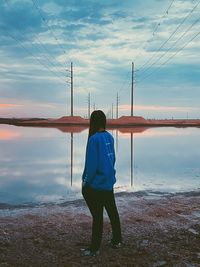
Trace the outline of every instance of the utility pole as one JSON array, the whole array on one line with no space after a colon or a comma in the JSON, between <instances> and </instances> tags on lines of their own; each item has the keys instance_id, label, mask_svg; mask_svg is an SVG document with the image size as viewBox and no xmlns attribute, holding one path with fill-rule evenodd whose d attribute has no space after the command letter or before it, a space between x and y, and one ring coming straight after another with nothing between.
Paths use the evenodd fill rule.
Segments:
<instances>
[{"instance_id":1,"label":"utility pole","mask_svg":"<svg viewBox=\"0 0 200 267\"><path fill-rule=\"evenodd\" d=\"M117 92L116 105L116 119L118 119L118 110L119 106L118 108L119 104L119 99L118 92Z\"/></svg>"},{"instance_id":2,"label":"utility pole","mask_svg":"<svg viewBox=\"0 0 200 267\"><path fill-rule=\"evenodd\" d=\"M71 116L73 116L73 64L71 61Z\"/></svg>"},{"instance_id":3,"label":"utility pole","mask_svg":"<svg viewBox=\"0 0 200 267\"><path fill-rule=\"evenodd\" d=\"M133 116L133 96L134 82L134 64L132 61L132 76L131 91L131 116Z\"/></svg>"},{"instance_id":4,"label":"utility pole","mask_svg":"<svg viewBox=\"0 0 200 267\"><path fill-rule=\"evenodd\" d=\"M90 117L90 93L88 93L88 120Z\"/></svg>"},{"instance_id":5,"label":"utility pole","mask_svg":"<svg viewBox=\"0 0 200 267\"><path fill-rule=\"evenodd\" d=\"M113 118L113 102L112 104L111 117L112 120Z\"/></svg>"},{"instance_id":6,"label":"utility pole","mask_svg":"<svg viewBox=\"0 0 200 267\"><path fill-rule=\"evenodd\" d=\"M95 112L96 107L95 106L95 101L93 105L93 109Z\"/></svg>"}]
</instances>

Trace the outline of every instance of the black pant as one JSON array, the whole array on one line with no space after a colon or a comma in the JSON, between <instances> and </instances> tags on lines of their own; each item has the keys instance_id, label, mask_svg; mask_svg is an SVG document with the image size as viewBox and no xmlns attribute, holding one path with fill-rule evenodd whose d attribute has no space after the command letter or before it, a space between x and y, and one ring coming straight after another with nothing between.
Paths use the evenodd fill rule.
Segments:
<instances>
[{"instance_id":1,"label":"black pant","mask_svg":"<svg viewBox=\"0 0 200 267\"><path fill-rule=\"evenodd\" d=\"M95 190L90 187L87 186L82 188L82 193L85 200L91 213L93 218L92 229L92 237L91 241L90 250L95 251L99 249L101 244L103 228L103 208L105 207L106 210L110 220L112 228L112 241L117 243L122 241L121 232L121 228L120 223L119 216L116 205L113 191L99 191Z\"/></svg>"}]
</instances>

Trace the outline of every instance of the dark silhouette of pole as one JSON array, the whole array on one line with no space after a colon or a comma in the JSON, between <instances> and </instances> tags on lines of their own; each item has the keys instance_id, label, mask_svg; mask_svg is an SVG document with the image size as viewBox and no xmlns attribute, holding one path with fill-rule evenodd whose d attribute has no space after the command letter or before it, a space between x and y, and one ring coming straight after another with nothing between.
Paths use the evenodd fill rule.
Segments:
<instances>
[{"instance_id":1,"label":"dark silhouette of pole","mask_svg":"<svg viewBox=\"0 0 200 267\"><path fill-rule=\"evenodd\" d=\"M73 64L71 61L71 116L73 116Z\"/></svg>"},{"instance_id":2,"label":"dark silhouette of pole","mask_svg":"<svg viewBox=\"0 0 200 267\"><path fill-rule=\"evenodd\" d=\"M134 83L134 64L132 61L132 76L131 91L131 116L133 116L133 97Z\"/></svg>"},{"instance_id":3,"label":"dark silhouette of pole","mask_svg":"<svg viewBox=\"0 0 200 267\"><path fill-rule=\"evenodd\" d=\"M119 109L118 105L119 107L119 97L117 92L116 105L116 119L118 119L118 110L119 112L118 108Z\"/></svg>"},{"instance_id":4,"label":"dark silhouette of pole","mask_svg":"<svg viewBox=\"0 0 200 267\"><path fill-rule=\"evenodd\" d=\"M91 106L90 108L91 104L90 97L90 93L88 93L88 120L90 117L90 110Z\"/></svg>"},{"instance_id":5,"label":"dark silhouette of pole","mask_svg":"<svg viewBox=\"0 0 200 267\"><path fill-rule=\"evenodd\" d=\"M71 185L72 187L73 177L73 132L71 132Z\"/></svg>"},{"instance_id":6,"label":"dark silhouette of pole","mask_svg":"<svg viewBox=\"0 0 200 267\"><path fill-rule=\"evenodd\" d=\"M133 134L131 131L131 188L133 185Z\"/></svg>"},{"instance_id":7,"label":"dark silhouette of pole","mask_svg":"<svg viewBox=\"0 0 200 267\"><path fill-rule=\"evenodd\" d=\"M112 104L111 117L113 120L113 102Z\"/></svg>"},{"instance_id":8,"label":"dark silhouette of pole","mask_svg":"<svg viewBox=\"0 0 200 267\"><path fill-rule=\"evenodd\" d=\"M118 129L116 129L116 151L118 154L118 147L119 143L118 134Z\"/></svg>"}]
</instances>

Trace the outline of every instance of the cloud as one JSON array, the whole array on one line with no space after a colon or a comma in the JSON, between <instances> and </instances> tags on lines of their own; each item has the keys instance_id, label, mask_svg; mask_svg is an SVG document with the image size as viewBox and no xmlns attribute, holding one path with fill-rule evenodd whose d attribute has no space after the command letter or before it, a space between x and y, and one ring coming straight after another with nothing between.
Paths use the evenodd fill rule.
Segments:
<instances>
[{"instance_id":1,"label":"cloud","mask_svg":"<svg viewBox=\"0 0 200 267\"><path fill-rule=\"evenodd\" d=\"M19 107L24 105L22 105L14 104L0 103L0 108L6 108Z\"/></svg>"},{"instance_id":2,"label":"cloud","mask_svg":"<svg viewBox=\"0 0 200 267\"><path fill-rule=\"evenodd\" d=\"M26 100L21 101L17 99L12 99L12 102L15 102L13 103L0 103L0 117L50 117L48 116L56 117L61 115L59 111L60 110L65 111L66 113L67 108L67 104L50 103L40 102L35 102L34 100L30 101Z\"/></svg>"},{"instance_id":3,"label":"cloud","mask_svg":"<svg viewBox=\"0 0 200 267\"><path fill-rule=\"evenodd\" d=\"M34 12L32 6L31 1L12 1L8 0L10 1L1 1L0 8L1 6L1 38L2 36L2 32L5 36L7 35L5 31L5 30L8 31L14 35L18 33L19 29L23 32L24 36L23 37L23 41L27 40L25 39L30 36L30 33L37 33L38 31L38 27L41 31L42 29L40 28L42 22L38 15ZM3 3L6 2L5 4Z\"/></svg>"},{"instance_id":4,"label":"cloud","mask_svg":"<svg viewBox=\"0 0 200 267\"><path fill-rule=\"evenodd\" d=\"M98 105L109 108L114 100L117 91L121 91L122 87L126 87L126 93L121 97L129 104L128 82L125 80L131 79L130 74L131 61L135 61L136 69L140 68L148 59L156 53L152 62L166 51L180 37L182 32L198 18L198 8L185 22L171 41L166 43L160 51L156 52L162 43L167 40L177 26L196 4L192 1L175 1L167 14L165 13L170 3L156 0L144 1L118 1L120 0L98 2L93 0L80 1L68 0L36 1L38 9L29 0L9 0L7 5L3 0L0 4L1 12L0 35L0 55L2 59L0 66L0 92L3 98L20 98L24 101L30 101L61 104L70 103L70 94L66 93L69 89L65 82L66 76L65 69L69 68L70 62L74 62L75 103L84 110L86 94L91 91L94 102ZM140 82L136 94L138 103L161 106L173 96L174 106L181 106L188 97L188 105L197 104L199 93L197 89L199 81L199 59L198 54L200 39L196 39L159 70L156 69L191 37L199 30L197 24L161 61L151 67L149 71L137 75ZM156 71L148 79L143 78L152 71ZM161 23L155 34L152 34L157 24ZM188 88L192 88L193 95L188 93ZM63 110L60 105L58 114L62 114ZM41 107L40 115L44 111Z\"/></svg>"},{"instance_id":5,"label":"cloud","mask_svg":"<svg viewBox=\"0 0 200 267\"><path fill-rule=\"evenodd\" d=\"M169 111L177 112L194 111L199 111L199 108L197 107L186 107L168 106L158 106L138 105L134 105L134 109L138 111L154 111L158 112ZM130 111L131 107L130 105L119 105L119 109L123 111Z\"/></svg>"}]
</instances>

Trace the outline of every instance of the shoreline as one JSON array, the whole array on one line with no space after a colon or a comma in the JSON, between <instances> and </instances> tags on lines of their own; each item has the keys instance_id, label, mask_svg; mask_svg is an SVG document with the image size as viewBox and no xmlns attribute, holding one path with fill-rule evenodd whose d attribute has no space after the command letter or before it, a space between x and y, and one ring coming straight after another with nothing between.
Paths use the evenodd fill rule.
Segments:
<instances>
[{"instance_id":1,"label":"shoreline","mask_svg":"<svg viewBox=\"0 0 200 267\"><path fill-rule=\"evenodd\" d=\"M12 204L10 203L0 202L0 217L6 216L13 213L17 215L18 211L19 211L20 215L22 213L28 213L32 212L34 213L41 210L42 209L50 209L54 210L63 208L68 207L71 205L77 206L81 205L84 200L82 196L81 198L73 199L66 200L61 202L36 202ZM193 190L193 189L185 191L182 190L178 191L170 191L150 190L128 191L114 191L115 197L120 198L129 198L129 197L137 199L139 198L154 199L163 198L168 197L169 198L181 196L190 197L200 196L200 188L196 189L198 190Z\"/></svg>"},{"instance_id":2,"label":"shoreline","mask_svg":"<svg viewBox=\"0 0 200 267\"><path fill-rule=\"evenodd\" d=\"M167 194L163 195L159 192L152 194L145 194L144 192L132 193L116 193L115 195L121 221L123 238L124 243L122 248L118 250L114 250L108 247L107 242L110 237L111 228L107 214L104 212L104 230L101 248L100 252L100 256L92 258L82 257L80 253L80 248L87 246L90 239L91 227L91 216L87 207L83 199L68 202L56 205L23 210L23 212L16 213L13 209L0 218L0 266L44 266L73 266L136 266L140 267L177 266L200 266L200 190Z\"/></svg>"},{"instance_id":3,"label":"shoreline","mask_svg":"<svg viewBox=\"0 0 200 267\"><path fill-rule=\"evenodd\" d=\"M167 120L169 119L162 120L144 119L143 117L133 116L134 117L128 116L123 116L118 119L107 119L107 124L108 128L116 128L139 127L147 127L145 128L154 127L200 127L200 119L179 119ZM46 118L48 119L40 118L0 118L0 124L8 124L17 126L38 127L71 127L76 126L74 127L88 128L89 124L89 120L83 118L79 116L66 116L56 119Z\"/></svg>"}]
</instances>

